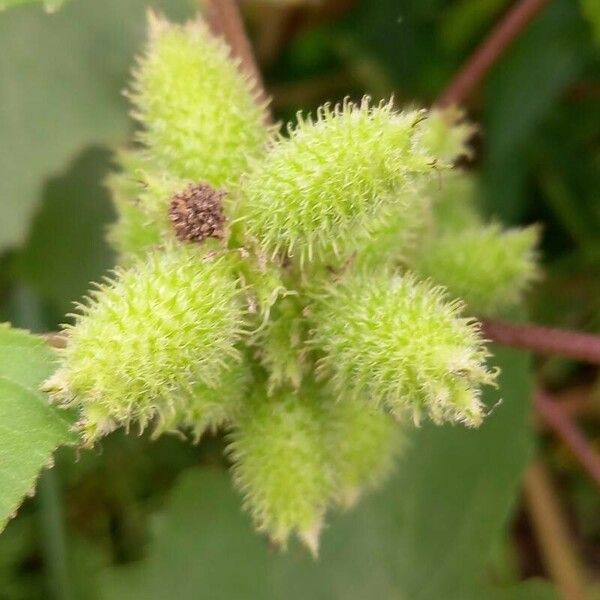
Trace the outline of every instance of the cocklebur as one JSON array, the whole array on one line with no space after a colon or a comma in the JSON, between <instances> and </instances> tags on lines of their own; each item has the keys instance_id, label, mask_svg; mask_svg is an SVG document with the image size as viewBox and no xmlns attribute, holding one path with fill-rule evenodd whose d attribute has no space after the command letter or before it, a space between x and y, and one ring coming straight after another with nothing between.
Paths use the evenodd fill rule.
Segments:
<instances>
[{"instance_id":1,"label":"cocklebur","mask_svg":"<svg viewBox=\"0 0 600 600\"><path fill-rule=\"evenodd\" d=\"M337 400L321 385L306 377L298 390L280 387L268 396L261 384L241 406L234 419L229 436L228 453L231 459L234 482L244 497L244 504L259 531L266 533L274 543L285 547L291 535L295 535L316 554L326 511L333 502L348 509L365 492L384 482L391 472L402 441L402 435L397 423L386 412L366 406L364 402L348 398Z\"/></svg>"},{"instance_id":2,"label":"cocklebur","mask_svg":"<svg viewBox=\"0 0 600 600\"><path fill-rule=\"evenodd\" d=\"M147 47L136 68L130 97L135 107L134 114L144 129L138 134L140 145L134 149L117 153L116 160L121 172L112 175L107 182L118 214L117 222L111 227L109 238L119 252L122 264L171 238L173 233L167 218L167 210L173 194L183 191L188 184L207 183L218 190L228 191L236 185L242 173L263 153L274 128L266 126L266 111L264 103L257 105L255 84L241 73L225 44L210 33L206 25L199 19L182 26L172 24L149 12L149 39Z\"/></svg>"},{"instance_id":3,"label":"cocklebur","mask_svg":"<svg viewBox=\"0 0 600 600\"><path fill-rule=\"evenodd\" d=\"M334 481L333 496L336 503L346 508L353 507L362 494L384 483L392 471L397 457L402 447L403 437L401 428L388 413L362 398L343 397L338 399L329 397L325 403L326 425L326 437Z\"/></svg>"},{"instance_id":4,"label":"cocklebur","mask_svg":"<svg viewBox=\"0 0 600 600\"><path fill-rule=\"evenodd\" d=\"M480 425L484 415L484 408L480 400L480 385L493 383L494 374L485 368L486 351L478 325L474 320L460 316L462 308L460 301L447 301L443 289L428 282L420 282L413 275L381 274L370 276L352 273L337 285L326 284L313 292L314 302L311 315L312 327L311 344L323 353L317 366L321 376L331 379L340 397L363 395L375 406L384 406L399 419L408 413L418 424L424 415L436 422L462 422L470 426Z\"/></svg>"},{"instance_id":5,"label":"cocklebur","mask_svg":"<svg viewBox=\"0 0 600 600\"><path fill-rule=\"evenodd\" d=\"M373 106L365 98L359 106L348 102L332 107L325 105L318 110L316 119L299 117L298 126L289 129L289 138L281 138L270 149L266 156L247 176L242 183L239 200L233 212L249 242L254 244L269 257L278 256L290 258L302 267L314 261L323 262L345 255L355 239L365 234L373 224L386 217L386 208L402 202L402 190L410 188L419 177L432 171L437 160L416 141L427 115L421 111L395 112L390 103Z\"/></svg>"},{"instance_id":6,"label":"cocklebur","mask_svg":"<svg viewBox=\"0 0 600 600\"><path fill-rule=\"evenodd\" d=\"M472 178L466 175L454 175L447 183L446 189L439 190L434 198L433 219L429 228L415 248L409 261L410 268L424 278L429 278L445 286L451 296L461 298L467 305L471 313L490 316L500 313L518 304L533 282L539 278L536 247L539 239L539 229L535 227L503 229L499 224L485 224L477 212L474 201L476 186Z\"/></svg>"},{"instance_id":7,"label":"cocklebur","mask_svg":"<svg viewBox=\"0 0 600 600\"><path fill-rule=\"evenodd\" d=\"M229 189L248 168L252 161L261 156L272 132L266 125L266 108L264 102L259 102L255 83L241 72L225 43L211 34L201 18L181 26L172 24L161 17L149 13L149 42L134 72L134 81L129 95L134 105L134 117L144 126L138 136L157 169L167 172L170 176L196 182L205 182L216 188Z\"/></svg>"},{"instance_id":8,"label":"cocklebur","mask_svg":"<svg viewBox=\"0 0 600 600\"><path fill-rule=\"evenodd\" d=\"M318 388L313 385L305 385L299 391L284 390L267 397L262 386L256 388L246 400L229 434L228 453L232 460L232 472L234 483L244 497L244 505L250 514L257 530L264 532L278 545L285 547L290 536L295 533L316 555L321 527L332 490L333 481L328 461L328 449L323 430L324 413Z\"/></svg>"},{"instance_id":9,"label":"cocklebur","mask_svg":"<svg viewBox=\"0 0 600 600\"><path fill-rule=\"evenodd\" d=\"M413 141L415 152L418 147L421 153L430 156L433 169L422 176L413 179L410 185L406 185L397 191L397 202L387 206L378 219L373 221L366 229L363 236L355 235L352 241L355 250L352 259L354 268L372 270L385 269L403 264L421 242L423 236L430 228L434 217L432 211L433 206L438 206L437 198L447 186L445 181L457 179L447 172L447 166L471 154L468 144L475 130L471 124L464 121L461 112L456 109L435 109L423 114L416 129Z\"/></svg>"},{"instance_id":10,"label":"cocklebur","mask_svg":"<svg viewBox=\"0 0 600 600\"><path fill-rule=\"evenodd\" d=\"M117 427L137 423L142 430L154 421L160 429L162 421L171 422L195 386L202 383L215 387L228 368L228 361L236 359L239 353L235 346L242 334L244 309L231 258L228 254L212 256L195 246L179 244L149 255L126 269L118 269L113 277L91 292L87 304L80 306L73 326L67 326L68 342L62 353L62 366L44 386L58 404L79 408L81 415L81 427L86 441L91 442Z\"/></svg>"},{"instance_id":11,"label":"cocklebur","mask_svg":"<svg viewBox=\"0 0 600 600\"><path fill-rule=\"evenodd\" d=\"M518 304L529 285L539 277L535 249L539 236L538 227L503 230L498 224L464 230L458 233L445 233L422 245L410 265L419 275L430 278L444 285L452 296L463 299L472 313L489 316L497 314Z\"/></svg>"}]
</instances>

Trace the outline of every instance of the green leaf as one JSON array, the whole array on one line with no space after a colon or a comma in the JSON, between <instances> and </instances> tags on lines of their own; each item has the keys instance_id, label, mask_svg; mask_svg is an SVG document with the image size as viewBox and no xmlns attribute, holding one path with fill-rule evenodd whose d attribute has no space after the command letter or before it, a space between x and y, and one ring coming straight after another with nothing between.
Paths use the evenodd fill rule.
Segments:
<instances>
[{"instance_id":1,"label":"green leaf","mask_svg":"<svg viewBox=\"0 0 600 600\"><path fill-rule=\"evenodd\" d=\"M501 600L548 600L555 597L549 586L538 581L503 589L492 589L483 579L494 543L506 522L524 468L530 454L532 437L528 419L530 389L528 356L511 351L498 350L498 363L502 366L503 404L495 409L480 430L429 426L417 430L396 476L385 489L364 500L355 510L334 517L323 533L321 555L316 561L295 547L282 555L269 551L264 541L254 533L224 473L210 469L186 471L175 490L170 505L157 522L147 557L139 564L106 572L103 588L105 600L143 598L147 600L175 597L180 600L225 599L314 598L320 600L379 598L409 598L413 600L478 600L483 597ZM497 400L497 394L490 395L488 402Z\"/></svg>"},{"instance_id":2,"label":"green leaf","mask_svg":"<svg viewBox=\"0 0 600 600\"><path fill-rule=\"evenodd\" d=\"M51 462L52 453L59 445L76 442L76 435L70 431L71 423L67 414L49 405L45 396L37 390L42 381L54 371L55 354L42 340L23 331L12 329L5 325L0 325L0 532L16 510L25 496L32 491L39 472Z\"/></svg>"},{"instance_id":3,"label":"green leaf","mask_svg":"<svg viewBox=\"0 0 600 600\"><path fill-rule=\"evenodd\" d=\"M116 144L124 141L130 129L127 103L121 92L125 86L135 53L140 50L144 35L146 0L76 0L65 5L64 9L50 18L33 5L0 14L0 70L2 81L11 83L0 88L0 249L22 242L29 219L39 197L44 180L50 175L64 169L75 154L92 144ZM182 18L189 13L189 3L184 0L158 0L152 5L159 10L164 10L175 18Z\"/></svg>"},{"instance_id":4,"label":"green leaf","mask_svg":"<svg viewBox=\"0 0 600 600\"><path fill-rule=\"evenodd\" d=\"M0 324L0 376L11 380L30 390L35 392L41 383L55 371L56 352L40 337L34 336L23 330L12 328L7 324Z\"/></svg>"}]
</instances>

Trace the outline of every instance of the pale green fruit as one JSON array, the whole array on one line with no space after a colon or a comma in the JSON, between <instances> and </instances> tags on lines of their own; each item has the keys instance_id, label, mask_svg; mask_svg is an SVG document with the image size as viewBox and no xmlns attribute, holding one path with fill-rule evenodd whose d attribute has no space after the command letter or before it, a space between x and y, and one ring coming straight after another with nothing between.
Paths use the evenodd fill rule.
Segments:
<instances>
[{"instance_id":1,"label":"pale green fruit","mask_svg":"<svg viewBox=\"0 0 600 600\"><path fill-rule=\"evenodd\" d=\"M295 534L316 554L319 536L333 483L328 461L327 445L323 431L324 414L318 391L310 387L303 387L297 392L283 390L269 397L263 388L259 387L244 406L231 431L228 452L231 457L234 483L244 496L244 505L250 514L257 529L267 534L277 544L285 547L290 535Z\"/></svg>"},{"instance_id":2,"label":"pale green fruit","mask_svg":"<svg viewBox=\"0 0 600 600\"><path fill-rule=\"evenodd\" d=\"M179 244L159 253L152 253L129 268L117 270L113 278L92 291L87 304L81 306L73 326L68 327L68 343L62 354L62 366L45 386L59 404L77 407L81 413L81 426L86 440L92 441L117 427L137 423L141 430L154 421L159 429L163 421L170 422L197 385L204 384L215 387L228 368L229 361L239 357L235 346L242 334L243 308L230 256L206 256L195 246Z\"/></svg>"},{"instance_id":3,"label":"pale green fruit","mask_svg":"<svg viewBox=\"0 0 600 600\"><path fill-rule=\"evenodd\" d=\"M323 377L331 378L342 399L347 392L366 397L377 406L384 406L399 419L408 414L418 423L426 414L437 423L447 421L464 423L471 426L479 425L484 415L484 409L480 400L480 385L493 382L494 375L485 368L486 351L478 324L473 320L460 316L461 306L458 301L447 302L443 289L417 280L411 275L387 275L383 273L372 277L352 275L336 285L330 285L316 293L312 317L313 324L312 345L323 353L318 368Z\"/></svg>"}]
</instances>

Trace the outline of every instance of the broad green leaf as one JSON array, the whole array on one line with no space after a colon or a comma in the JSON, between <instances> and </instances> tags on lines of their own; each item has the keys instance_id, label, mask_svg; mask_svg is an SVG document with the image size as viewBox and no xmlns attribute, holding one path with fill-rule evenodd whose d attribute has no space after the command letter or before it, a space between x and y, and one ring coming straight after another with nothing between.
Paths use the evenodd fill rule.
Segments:
<instances>
[{"instance_id":1,"label":"broad green leaf","mask_svg":"<svg viewBox=\"0 0 600 600\"><path fill-rule=\"evenodd\" d=\"M49 405L46 398L38 389L42 381L53 372L55 359L54 354L42 340L20 330L15 330L0 324L0 531L4 528L7 521L14 513L26 495L32 491L39 472L51 463L53 452L59 445L76 442L76 436L70 429L72 423L67 414Z\"/></svg>"},{"instance_id":2,"label":"broad green leaf","mask_svg":"<svg viewBox=\"0 0 600 600\"><path fill-rule=\"evenodd\" d=\"M42 2L44 9L48 12L54 12L63 6L62 5L67 1L66 0L0 0L0 10L4 10L16 6L32 2Z\"/></svg>"},{"instance_id":3,"label":"broad green leaf","mask_svg":"<svg viewBox=\"0 0 600 600\"><path fill-rule=\"evenodd\" d=\"M383 490L368 497L355 509L334 518L323 532L321 554L316 561L295 546L282 555L268 549L265 541L252 531L248 518L240 512L240 501L223 472L210 469L187 471L174 491L171 504L156 523L154 539L142 563L106 572L102 598L110 600L177 598L181 600L216 600L233 598L346 600L370 598L405 598L413 600L476 600L483 598L503 600L548 600L555 597L550 587L540 581L498 590L485 585L484 573L494 543L505 524L530 452L532 435L528 424L530 388L527 357L514 351L498 351L498 360L503 369L503 404L496 408L480 431L469 431L459 427L424 427L416 432L395 478Z\"/></svg>"},{"instance_id":4,"label":"broad green leaf","mask_svg":"<svg viewBox=\"0 0 600 600\"><path fill-rule=\"evenodd\" d=\"M147 0L71 0L56 14L50 17L33 5L0 13L0 152L0 250L23 241L28 221L37 202L45 179L49 176L64 169L68 163L80 150L93 144L119 144L126 139L131 126L127 103L121 92L128 81L134 54L141 49L146 27L145 11L148 5ZM157 0L151 3L154 8L167 12L172 18L180 19L190 12L191 3L186 0Z\"/></svg>"},{"instance_id":5,"label":"broad green leaf","mask_svg":"<svg viewBox=\"0 0 600 600\"><path fill-rule=\"evenodd\" d=\"M52 454L59 445L74 442L76 437L70 430L70 423L49 406L44 396L8 379L0 377L0 528L4 527L7 521L14 513L26 495L32 492L39 472L45 467L50 465Z\"/></svg>"},{"instance_id":6,"label":"broad green leaf","mask_svg":"<svg viewBox=\"0 0 600 600\"><path fill-rule=\"evenodd\" d=\"M11 380L35 392L40 384L55 371L56 353L41 337L32 335L23 330L12 328L7 324L0 324L0 376Z\"/></svg>"}]
</instances>

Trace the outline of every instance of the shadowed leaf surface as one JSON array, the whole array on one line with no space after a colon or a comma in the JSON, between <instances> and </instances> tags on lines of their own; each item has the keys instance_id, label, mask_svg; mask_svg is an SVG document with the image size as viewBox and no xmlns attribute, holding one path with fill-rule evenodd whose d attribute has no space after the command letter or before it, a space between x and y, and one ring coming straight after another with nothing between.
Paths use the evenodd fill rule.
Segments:
<instances>
[{"instance_id":1,"label":"shadowed leaf surface","mask_svg":"<svg viewBox=\"0 0 600 600\"><path fill-rule=\"evenodd\" d=\"M115 218L108 193L102 185L109 168L110 156L106 150L91 148L82 153L59 178L50 180L45 188L42 203L31 225L27 242L18 260L18 270L25 280L49 302L58 319L64 323L64 315L73 310L73 302L80 299L88 289L91 281L99 281L101 277L113 263L113 254L104 238L107 224Z\"/></svg>"}]
</instances>

